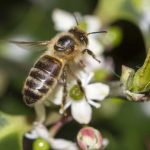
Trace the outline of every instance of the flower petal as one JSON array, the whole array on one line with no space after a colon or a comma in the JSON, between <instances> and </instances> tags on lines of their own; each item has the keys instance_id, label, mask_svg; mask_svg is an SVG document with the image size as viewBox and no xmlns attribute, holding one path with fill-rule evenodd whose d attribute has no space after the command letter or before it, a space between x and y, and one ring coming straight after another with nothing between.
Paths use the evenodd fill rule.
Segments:
<instances>
[{"instance_id":1,"label":"flower petal","mask_svg":"<svg viewBox=\"0 0 150 150\"><path fill-rule=\"evenodd\" d=\"M69 13L68 13L65 11L58 9L56 9L53 11L52 18L55 24L55 29L59 31L67 31L71 28L75 26L76 22L75 24L75 20L73 16L74 15L72 15Z\"/></svg>"},{"instance_id":2,"label":"flower petal","mask_svg":"<svg viewBox=\"0 0 150 150\"><path fill-rule=\"evenodd\" d=\"M100 63L95 60L91 57L87 55L86 56L85 54L84 61L86 65L85 69L89 72L92 71L97 70L103 68L103 63ZM99 56L96 58L102 62L104 61L104 58L101 56Z\"/></svg>"},{"instance_id":3,"label":"flower petal","mask_svg":"<svg viewBox=\"0 0 150 150\"><path fill-rule=\"evenodd\" d=\"M36 129L34 129L37 135L42 138L46 140L47 140L51 137L49 137L49 133L47 129L43 124L36 122L34 124L34 128Z\"/></svg>"},{"instance_id":4,"label":"flower petal","mask_svg":"<svg viewBox=\"0 0 150 150\"><path fill-rule=\"evenodd\" d=\"M98 18L99 17L93 16L88 15L84 17L85 20L88 26L87 32L93 32L93 28L94 30L95 31L99 31L99 30L101 26L100 22Z\"/></svg>"},{"instance_id":5,"label":"flower petal","mask_svg":"<svg viewBox=\"0 0 150 150\"><path fill-rule=\"evenodd\" d=\"M33 130L30 132L25 133L25 137L29 139L35 139L39 137L39 135L35 132L37 131Z\"/></svg>"},{"instance_id":6,"label":"flower petal","mask_svg":"<svg viewBox=\"0 0 150 150\"><path fill-rule=\"evenodd\" d=\"M107 96L108 96L109 92L109 86L101 83L96 83L92 84L89 84L86 88L85 86L86 96L89 98L87 99L102 100Z\"/></svg>"},{"instance_id":7,"label":"flower petal","mask_svg":"<svg viewBox=\"0 0 150 150\"><path fill-rule=\"evenodd\" d=\"M93 72L87 72L79 71L77 77L81 80L83 88L84 86L88 86L87 85L91 80L93 78L94 74Z\"/></svg>"},{"instance_id":8,"label":"flower petal","mask_svg":"<svg viewBox=\"0 0 150 150\"><path fill-rule=\"evenodd\" d=\"M62 150L78 150L77 145L74 143L73 142L62 139L52 139L51 138L50 143L53 149Z\"/></svg>"},{"instance_id":9,"label":"flower petal","mask_svg":"<svg viewBox=\"0 0 150 150\"><path fill-rule=\"evenodd\" d=\"M99 43L101 42L95 39L97 38L91 37L89 39L89 44L88 48L93 51L93 52L96 56L102 54L104 50L104 49L101 43Z\"/></svg>"},{"instance_id":10,"label":"flower petal","mask_svg":"<svg viewBox=\"0 0 150 150\"><path fill-rule=\"evenodd\" d=\"M92 109L90 105L84 100L79 100L81 101L73 101L71 107L71 109L72 115L75 120L81 124L87 124L91 121L92 113Z\"/></svg>"},{"instance_id":11,"label":"flower petal","mask_svg":"<svg viewBox=\"0 0 150 150\"><path fill-rule=\"evenodd\" d=\"M88 101L89 104L96 108L100 108L101 106L101 104L90 99Z\"/></svg>"},{"instance_id":12,"label":"flower petal","mask_svg":"<svg viewBox=\"0 0 150 150\"><path fill-rule=\"evenodd\" d=\"M141 103L143 104L139 106L143 107L142 108L142 110L145 114L146 115L149 117L150 117L150 101L149 101L145 103Z\"/></svg>"},{"instance_id":13,"label":"flower petal","mask_svg":"<svg viewBox=\"0 0 150 150\"><path fill-rule=\"evenodd\" d=\"M63 86L59 85L57 85L55 89L51 94L51 96L50 94L51 98L49 98L53 103L57 105L61 105L62 101L63 93Z\"/></svg>"},{"instance_id":14,"label":"flower petal","mask_svg":"<svg viewBox=\"0 0 150 150\"><path fill-rule=\"evenodd\" d=\"M109 140L107 138L103 138L103 148L104 148L109 144Z\"/></svg>"}]
</instances>

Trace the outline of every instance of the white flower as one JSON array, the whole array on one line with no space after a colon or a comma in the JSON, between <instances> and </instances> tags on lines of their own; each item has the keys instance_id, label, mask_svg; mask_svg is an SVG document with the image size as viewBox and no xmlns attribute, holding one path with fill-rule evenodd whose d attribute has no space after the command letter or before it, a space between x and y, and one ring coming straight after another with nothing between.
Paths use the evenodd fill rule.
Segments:
<instances>
[{"instance_id":1,"label":"white flower","mask_svg":"<svg viewBox=\"0 0 150 150\"><path fill-rule=\"evenodd\" d=\"M8 43L4 43L4 50L6 51L2 51L2 56L5 58L12 60L16 62L21 62L27 59L30 53L28 50L24 49L18 45L7 42ZM10 36L11 41L13 39L15 41L22 41L20 40L29 41L30 39L30 37L22 37L18 35L19 36L11 37Z\"/></svg>"},{"instance_id":2,"label":"white flower","mask_svg":"<svg viewBox=\"0 0 150 150\"><path fill-rule=\"evenodd\" d=\"M141 105L142 110L145 114L146 115L149 117L150 117L150 101L147 102L146 100L146 102L141 104L140 107Z\"/></svg>"},{"instance_id":3,"label":"white flower","mask_svg":"<svg viewBox=\"0 0 150 150\"><path fill-rule=\"evenodd\" d=\"M150 30L150 11L148 10L144 10L140 21L140 25L142 30L146 32L145 33L149 32Z\"/></svg>"},{"instance_id":4,"label":"white flower","mask_svg":"<svg viewBox=\"0 0 150 150\"><path fill-rule=\"evenodd\" d=\"M80 79L82 83L82 87L84 88L84 94L80 89L78 85L77 85L75 81L71 81L68 85L68 92L67 101L64 107L64 109L67 109L70 105L71 107L71 112L74 119L78 122L82 124L88 124L91 120L92 114L92 110L91 106L98 108L101 106L99 102L103 100L104 100L105 97L108 96L109 92L109 88L107 85L100 83L94 83L90 84L90 81L93 75L93 73L89 74L91 75L83 74L82 72L82 77L80 72L80 74ZM63 89L62 91L60 87L59 89L59 95L58 92L56 96L53 100L54 103L58 105L60 105L62 101Z\"/></svg>"},{"instance_id":5,"label":"white flower","mask_svg":"<svg viewBox=\"0 0 150 150\"><path fill-rule=\"evenodd\" d=\"M143 0L142 3L142 12L141 19L139 21L141 22L139 23L141 28L145 33L149 33L150 29L150 10L149 12L150 8L150 1L148 0Z\"/></svg>"},{"instance_id":6,"label":"white flower","mask_svg":"<svg viewBox=\"0 0 150 150\"><path fill-rule=\"evenodd\" d=\"M51 136L47 129L44 125L39 123L35 123L34 125L34 129L29 133L26 133L25 136L26 138L34 140L35 139L39 138L39 137L43 139L44 139L49 142L51 148L55 150L78 150L78 148L76 144L70 141L62 139L56 139L52 137Z\"/></svg>"},{"instance_id":7,"label":"white flower","mask_svg":"<svg viewBox=\"0 0 150 150\"><path fill-rule=\"evenodd\" d=\"M58 9L56 9L53 11L52 18L54 22L55 28L57 31L67 31L71 28L74 27L76 23L74 18L72 17L74 16L69 13L65 11Z\"/></svg>"},{"instance_id":8,"label":"white flower","mask_svg":"<svg viewBox=\"0 0 150 150\"><path fill-rule=\"evenodd\" d=\"M73 14L71 14L65 11L59 9L55 9L53 12L52 16L53 22L54 20L55 29L59 31L67 31L75 26L76 26L75 18L74 18ZM95 16L89 15L87 15L83 17L81 19L82 23L79 19L79 26L80 24L85 24L85 31L88 33L95 31L99 31L101 26L99 19ZM89 44L87 48L91 50L96 55L98 59L103 61L104 59L102 55L102 54L104 50L103 46L100 42L97 37L98 35L96 34L94 34L89 36ZM86 69L90 71L93 70L101 68L101 67L105 65L102 63L100 64L94 60L89 56L86 55L86 57L84 57L85 62L87 62L89 63L85 66L87 67ZM80 17L79 15L78 17Z\"/></svg>"},{"instance_id":9,"label":"white flower","mask_svg":"<svg viewBox=\"0 0 150 150\"><path fill-rule=\"evenodd\" d=\"M74 17L73 14L71 14L63 10L59 9L55 9L53 12L52 16L53 22L54 20L55 29L59 31L67 31L71 28L75 27L76 26L76 22ZM100 29L101 25L98 18L94 16L90 15L88 15L81 18L83 19L82 22L84 21L86 26L86 32L93 32L93 28L96 32L97 31ZM82 16L77 16L80 17ZM63 19L63 23L62 21ZM80 22L79 23L80 25Z\"/></svg>"},{"instance_id":10,"label":"white flower","mask_svg":"<svg viewBox=\"0 0 150 150\"><path fill-rule=\"evenodd\" d=\"M77 121L82 124L87 124L90 122L92 115L92 110L91 105L99 109L100 105L100 104L96 102L94 100L98 101L98 102L102 100L108 95L109 91L109 87L106 85L101 83L97 83L89 84L90 81L93 75L86 76L78 72L80 80L82 81L82 85L84 89L84 94L82 93L80 89L76 83L76 81L73 81L68 84L68 91L67 102L65 106L64 105L64 109L67 109L70 105L71 107L71 111L73 118ZM68 31L68 30L76 25L75 19L73 15L69 13L59 9L55 9L52 15L53 21L54 21L56 30L63 31ZM81 25L83 25L87 33L93 32L93 28L95 32L96 31L99 31L100 27L101 26L98 17L88 15L83 17L80 23L79 21L79 27L81 22ZM94 34L89 36L89 44L87 48L93 51L97 58L103 62L104 62L104 59L102 55L103 49L103 47L98 40L96 34ZM99 64L98 62L93 59L88 55L84 55L83 59L82 60L86 67L85 66L85 71L90 72L95 71L93 70L100 69L103 65L104 67L104 63ZM61 104L63 93L63 87L61 86L57 86L55 92L52 94L56 97L52 100L55 104L59 105Z\"/></svg>"}]
</instances>

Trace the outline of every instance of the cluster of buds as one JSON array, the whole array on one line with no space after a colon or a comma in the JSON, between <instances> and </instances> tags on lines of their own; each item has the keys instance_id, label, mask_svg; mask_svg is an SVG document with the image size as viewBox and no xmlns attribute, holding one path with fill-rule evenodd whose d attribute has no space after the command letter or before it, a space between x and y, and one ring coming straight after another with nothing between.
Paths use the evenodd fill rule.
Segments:
<instances>
[{"instance_id":1,"label":"cluster of buds","mask_svg":"<svg viewBox=\"0 0 150 150\"><path fill-rule=\"evenodd\" d=\"M34 131L33 129L30 133L26 133L26 138L31 139L33 140L32 149L35 150L52 150L50 149L59 150L80 150L78 149L87 150L100 150L105 148L108 144L108 140L102 137L101 133L96 129L92 127L84 127L81 129L80 130L77 135L77 144L67 140L61 139L53 138L45 126L41 124L37 123L34 126Z\"/></svg>"},{"instance_id":2,"label":"cluster of buds","mask_svg":"<svg viewBox=\"0 0 150 150\"><path fill-rule=\"evenodd\" d=\"M150 69L150 62L149 64L150 58L150 50L149 50L146 58L144 63L142 67L140 67L136 72L134 69L124 66L122 66L122 71L121 80L123 84L124 89L124 93L129 100L134 101L146 101L150 99L150 81L149 73Z\"/></svg>"}]
</instances>

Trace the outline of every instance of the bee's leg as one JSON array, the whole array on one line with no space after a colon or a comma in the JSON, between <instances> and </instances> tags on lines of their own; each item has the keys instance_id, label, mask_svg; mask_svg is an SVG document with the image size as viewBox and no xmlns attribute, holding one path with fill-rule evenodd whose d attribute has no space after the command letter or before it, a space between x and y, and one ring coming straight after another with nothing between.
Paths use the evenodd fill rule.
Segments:
<instances>
[{"instance_id":1,"label":"bee's leg","mask_svg":"<svg viewBox=\"0 0 150 150\"><path fill-rule=\"evenodd\" d=\"M41 104L35 104L34 107L36 115L36 121L39 123L44 123L44 122L46 118L46 111L43 103L39 103Z\"/></svg>"},{"instance_id":2,"label":"bee's leg","mask_svg":"<svg viewBox=\"0 0 150 150\"><path fill-rule=\"evenodd\" d=\"M86 100L88 101L84 88L83 88L81 80L77 77L76 76L77 83L80 89L84 94Z\"/></svg>"},{"instance_id":3,"label":"bee's leg","mask_svg":"<svg viewBox=\"0 0 150 150\"><path fill-rule=\"evenodd\" d=\"M100 60L96 58L95 54L90 50L88 49L84 49L82 52L83 54L86 53L91 56L94 58L92 59L95 59L98 63L102 63L101 62Z\"/></svg>"},{"instance_id":4,"label":"bee's leg","mask_svg":"<svg viewBox=\"0 0 150 150\"><path fill-rule=\"evenodd\" d=\"M63 86L64 87L63 90L63 94L61 107L61 111L65 114L64 106L66 102L67 98L67 69L65 66L64 68L62 76Z\"/></svg>"},{"instance_id":5,"label":"bee's leg","mask_svg":"<svg viewBox=\"0 0 150 150\"><path fill-rule=\"evenodd\" d=\"M77 83L80 89L83 93L85 93L84 90L84 88L83 88L81 80L78 78L76 78Z\"/></svg>"}]
</instances>

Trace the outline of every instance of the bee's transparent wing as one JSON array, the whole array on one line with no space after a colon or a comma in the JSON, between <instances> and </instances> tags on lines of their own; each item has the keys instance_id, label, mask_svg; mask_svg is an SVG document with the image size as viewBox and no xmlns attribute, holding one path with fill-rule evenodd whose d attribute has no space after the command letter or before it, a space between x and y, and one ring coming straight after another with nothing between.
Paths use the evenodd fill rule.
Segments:
<instances>
[{"instance_id":1,"label":"bee's transparent wing","mask_svg":"<svg viewBox=\"0 0 150 150\"><path fill-rule=\"evenodd\" d=\"M15 41L11 40L7 42L11 43L9 44L14 44L24 49L25 49L29 50L27 49L32 50L33 49L34 50L43 51L41 50L46 50L47 49L47 45L51 43L51 41Z\"/></svg>"}]
</instances>

